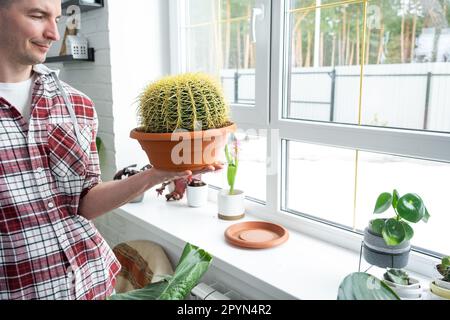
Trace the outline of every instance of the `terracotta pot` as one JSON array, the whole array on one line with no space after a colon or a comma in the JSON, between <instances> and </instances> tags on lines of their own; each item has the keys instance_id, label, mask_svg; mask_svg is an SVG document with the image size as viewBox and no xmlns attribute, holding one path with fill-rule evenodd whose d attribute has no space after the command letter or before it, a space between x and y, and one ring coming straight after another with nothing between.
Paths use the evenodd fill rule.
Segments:
<instances>
[{"instance_id":1,"label":"terracotta pot","mask_svg":"<svg viewBox=\"0 0 450 320\"><path fill-rule=\"evenodd\" d=\"M141 132L136 129L132 130L130 134L131 138L138 140L142 148L146 153L150 162L155 168L168 171L198 170L208 165L214 164L222 151L227 141L228 134L236 131L236 124L230 126L218 129L213 129L204 131L165 133L149 133Z\"/></svg>"}]
</instances>

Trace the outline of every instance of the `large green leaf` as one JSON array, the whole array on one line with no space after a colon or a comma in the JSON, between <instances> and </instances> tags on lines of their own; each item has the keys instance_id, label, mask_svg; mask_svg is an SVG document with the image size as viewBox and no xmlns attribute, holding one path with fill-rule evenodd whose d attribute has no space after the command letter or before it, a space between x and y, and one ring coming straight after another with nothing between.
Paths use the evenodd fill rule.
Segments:
<instances>
[{"instance_id":1,"label":"large green leaf","mask_svg":"<svg viewBox=\"0 0 450 320\"><path fill-rule=\"evenodd\" d=\"M403 226L400 222L395 219L390 219L388 220L387 220L382 232L383 237L387 245L392 246L398 245L403 242L406 236L404 227Z\"/></svg>"},{"instance_id":2,"label":"large green leaf","mask_svg":"<svg viewBox=\"0 0 450 320\"><path fill-rule=\"evenodd\" d=\"M211 255L205 251L197 247L190 244L187 244L180 259L179 263L172 277L168 277L165 281L151 284L142 289L132 291L127 293L113 295L108 299L113 300L180 300L185 299L190 292L198 283L198 282L207 270L212 260Z\"/></svg>"},{"instance_id":3,"label":"large green leaf","mask_svg":"<svg viewBox=\"0 0 450 320\"><path fill-rule=\"evenodd\" d=\"M167 285L166 280L161 282L151 284L142 289L131 291L127 293L117 294L110 296L107 300L157 300L161 293Z\"/></svg>"},{"instance_id":4,"label":"large green leaf","mask_svg":"<svg viewBox=\"0 0 450 320\"><path fill-rule=\"evenodd\" d=\"M384 283L375 277L371 275L366 273L359 273L353 273L349 275L344 279L339 288L338 295L338 300L401 300L396 293Z\"/></svg>"},{"instance_id":5,"label":"large green leaf","mask_svg":"<svg viewBox=\"0 0 450 320\"><path fill-rule=\"evenodd\" d=\"M207 270L212 260L211 255L205 251L189 244L185 248L179 263L175 271L174 275L170 280L167 286L159 299L166 300L177 300L184 299L197 284L200 279Z\"/></svg>"},{"instance_id":6,"label":"large green leaf","mask_svg":"<svg viewBox=\"0 0 450 320\"><path fill-rule=\"evenodd\" d=\"M386 211L391 206L392 202L392 195L389 193L383 193L378 197L374 211L375 214L380 214Z\"/></svg>"},{"instance_id":7,"label":"large green leaf","mask_svg":"<svg viewBox=\"0 0 450 320\"><path fill-rule=\"evenodd\" d=\"M409 193L405 195L399 199L397 207L397 211L400 216L404 219L410 222L416 223L423 219L425 212L425 207L422 200L418 195Z\"/></svg>"},{"instance_id":8,"label":"large green leaf","mask_svg":"<svg viewBox=\"0 0 450 320\"><path fill-rule=\"evenodd\" d=\"M233 164L233 159L229 150L229 149L228 145L225 145L225 154L228 164Z\"/></svg>"},{"instance_id":9,"label":"large green leaf","mask_svg":"<svg viewBox=\"0 0 450 320\"><path fill-rule=\"evenodd\" d=\"M392 204L394 208L397 208L398 201L400 196L399 195L398 191L395 188L393 192L393 197Z\"/></svg>"},{"instance_id":10,"label":"large green leaf","mask_svg":"<svg viewBox=\"0 0 450 320\"><path fill-rule=\"evenodd\" d=\"M382 235L382 231L385 226L386 220L387 219L376 219L372 221L371 220L370 227L371 231L376 234L378 235Z\"/></svg>"},{"instance_id":11,"label":"large green leaf","mask_svg":"<svg viewBox=\"0 0 450 320\"><path fill-rule=\"evenodd\" d=\"M410 225L406 222L402 221L400 221L404 229L405 233L405 237L404 241L408 241L412 239L414 235L414 231Z\"/></svg>"},{"instance_id":12,"label":"large green leaf","mask_svg":"<svg viewBox=\"0 0 450 320\"><path fill-rule=\"evenodd\" d=\"M233 165L229 165L228 168L227 173L227 177L228 183L230 187L230 195L232 195L234 191L235 178L237 173L237 167Z\"/></svg>"}]
</instances>

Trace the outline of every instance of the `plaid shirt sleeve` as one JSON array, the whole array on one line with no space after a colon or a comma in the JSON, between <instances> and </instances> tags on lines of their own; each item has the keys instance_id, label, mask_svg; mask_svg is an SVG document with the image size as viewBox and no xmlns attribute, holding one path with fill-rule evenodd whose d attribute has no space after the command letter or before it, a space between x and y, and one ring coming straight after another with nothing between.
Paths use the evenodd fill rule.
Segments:
<instances>
[{"instance_id":1,"label":"plaid shirt sleeve","mask_svg":"<svg viewBox=\"0 0 450 320\"><path fill-rule=\"evenodd\" d=\"M101 172L99 156L96 143L96 139L98 130L98 117L94 107L94 117L92 123L92 139L90 147L90 153L89 160L87 166L86 176L85 180L83 184L83 189L81 193L80 200L86 196L90 190L102 182L101 179Z\"/></svg>"}]
</instances>

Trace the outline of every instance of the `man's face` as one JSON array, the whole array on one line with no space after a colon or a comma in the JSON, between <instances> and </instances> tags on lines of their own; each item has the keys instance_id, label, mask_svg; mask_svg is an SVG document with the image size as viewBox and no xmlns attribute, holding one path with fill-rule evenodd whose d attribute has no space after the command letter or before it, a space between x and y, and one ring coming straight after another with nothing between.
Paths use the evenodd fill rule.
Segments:
<instances>
[{"instance_id":1,"label":"man's face","mask_svg":"<svg viewBox=\"0 0 450 320\"><path fill-rule=\"evenodd\" d=\"M54 41L58 41L60 37L58 32L57 23L61 14L61 0L14 0L9 7L0 10L0 57L8 59L15 63L22 65L33 65L41 63L45 61L47 53L51 45Z\"/></svg>"}]
</instances>

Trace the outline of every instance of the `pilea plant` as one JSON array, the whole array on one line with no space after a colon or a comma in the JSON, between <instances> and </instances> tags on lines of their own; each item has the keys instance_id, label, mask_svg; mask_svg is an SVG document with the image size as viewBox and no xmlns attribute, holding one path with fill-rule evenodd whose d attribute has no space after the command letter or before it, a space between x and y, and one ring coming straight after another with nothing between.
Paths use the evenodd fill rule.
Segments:
<instances>
[{"instance_id":1,"label":"pilea plant","mask_svg":"<svg viewBox=\"0 0 450 320\"><path fill-rule=\"evenodd\" d=\"M399 195L398 191L394 190L392 194L388 193L384 193L380 194L375 205L374 214L380 214L386 211L392 206L396 215L392 218L386 219L375 219L370 222L370 230L374 233L383 237L387 245L391 246L395 246L411 239L414 235L414 231L409 223L417 223L421 221L428 222L430 215L427 210L422 199L416 194L409 193L401 197Z\"/></svg>"},{"instance_id":2,"label":"pilea plant","mask_svg":"<svg viewBox=\"0 0 450 320\"><path fill-rule=\"evenodd\" d=\"M140 130L147 133L171 133L177 130L195 131L222 128L230 124L229 113L229 107L225 101L223 91L217 81L207 74L199 73L189 73L166 77L148 86L142 93L139 98L140 102L138 111L140 119Z\"/></svg>"}]
</instances>

